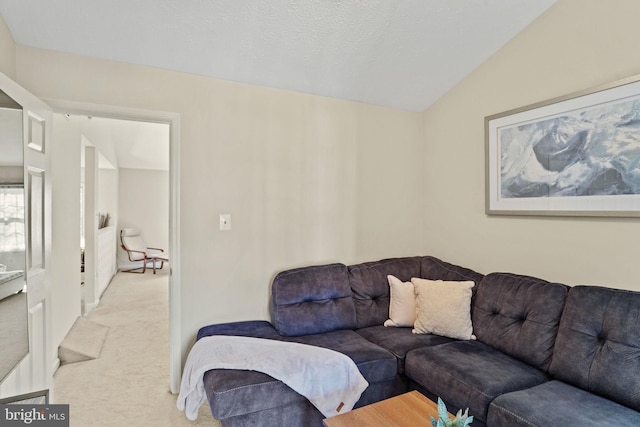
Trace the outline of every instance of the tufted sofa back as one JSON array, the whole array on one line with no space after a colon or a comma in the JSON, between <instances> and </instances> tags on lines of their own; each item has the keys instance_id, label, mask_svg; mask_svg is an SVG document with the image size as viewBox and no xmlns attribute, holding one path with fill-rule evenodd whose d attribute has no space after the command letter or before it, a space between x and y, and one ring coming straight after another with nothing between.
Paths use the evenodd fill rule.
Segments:
<instances>
[{"instance_id":1,"label":"tufted sofa back","mask_svg":"<svg viewBox=\"0 0 640 427\"><path fill-rule=\"evenodd\" d=\"M372 326L381 326L389 315L390 293L387 275L393 275L403 281L410 281L412 277L420 277L420 263L421 257L409 257L388 259L348 266L349 280L353 295L357 318L357 329Z\"/></svg>"},{"instance_id":2,"label":"tufted sofa back","mask_svg":"<svg viewBox=\"0 0 640 427\"><path fill-rule=\"evenodd\" d=\"M484 277L484 275L473 270L446 262L431 256L424 256L421 260L421 273L419 277L432 280L457 281L472 281L476 284L472 290L473 296L475 296L478 286Z\"/></svg>"},{"instance_id":3,"label":"tufted sofa back","mask_svg":"<svg viewBox=\"0 0 640 427\"><path fill-rule=\"evenodd\" d=\"M390 291L387 276L392 275L403 281L409 281L415 277L436 280L464 281L469 280L479 283L484 276L472 270L445 262L431 256L394 258L348 266L350 285L352 289L357 318L357 328L363 328L373 326L381 326L389 315Z\"/></svg>"},{"instance_id":4,"label":"tufted sofa back","mask_svg":"<svg viewBox=\"0 0 640 427\"><path fill-rule=\"evenodd\" d=\"M284 271L276 275L272 284L272 293L271 302L274 327L283 336L296 336L322 333L342 329L355 329L382 325L389 315L390 292L387 276L392 274L403 281L410 281L413 276L435 280L463 281L470 280L479 283L484 276L472 270L445 262L430 256L417 256L414 257L393 258L347 266L340 264L334 264L306 267Z\"/></svg>"},{"instance_id":5,"label":"tufted sofa back","mask_svg":"<svg viewBox=\"0 0 640 427\"><path fill-rule=\"evenodd\" d=\"M629 291L591 286L576 286L570 290L563 316L561 321L550 371L553 376L563 381L618 402L640 412L640 376L631 373L637 373L640 366L640 293Z\"/></svg>"},{"instance_id":6,"label":"tufted sofa back","mask_svg":"<svg viewBox=\"0 0 640 427\"><path fill-rule=\"evenodd\" d=\"M559 324L569 287L558 283L552 283L537 278L507 273L492 273L485 276L478 286L473 304L472 316L473 330L478 340L542 370L547 371L550 365Z\"/></svg>"},{"instance_id":7,"label":"tufted sofa back","mask_svg":"<svg viewBox=\"0 0 640 427\"><path fill-rule=\"evenodd\" d=\"M307 267L284 271L276 275L272 284L272 295L271 300L274 325L279 334L286 336L296 336L316 334L342 329L355 329L356 325L355 311L346 266L342 264L331 264L319 266Z\"/></svg>"}]
</instances>

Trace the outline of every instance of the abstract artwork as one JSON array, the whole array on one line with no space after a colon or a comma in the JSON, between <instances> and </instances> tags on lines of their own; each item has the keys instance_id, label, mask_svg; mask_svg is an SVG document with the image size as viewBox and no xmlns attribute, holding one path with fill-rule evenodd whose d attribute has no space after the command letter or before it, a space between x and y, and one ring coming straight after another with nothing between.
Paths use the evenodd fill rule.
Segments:
<instances>
[{"instance_id":1,"label":"abstract artwork","mask_svg":"<svg viewBox=\"0 0 640 427\"><path fill-rule=\"evenodd\" d=\"M640 216L640 76L614 84L492 116L486 118L487 174L487 214Z\"/></svg>"}]
</instances>

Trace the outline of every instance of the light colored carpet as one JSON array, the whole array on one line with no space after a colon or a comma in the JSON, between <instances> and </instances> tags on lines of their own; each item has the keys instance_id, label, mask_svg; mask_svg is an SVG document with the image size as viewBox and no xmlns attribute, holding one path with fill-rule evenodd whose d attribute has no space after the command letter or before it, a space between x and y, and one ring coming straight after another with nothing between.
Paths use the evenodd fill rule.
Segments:
<instances>
[{"instance_id":1,"label":"light colored carpet","mask_svg":"<svg viewBox=\"0 0 640 427\"><path fill-rule=\"evenodd\" d=\"M88 314L87 319L110 327L99 358L61 366L55 375L52 403L70 403L70 427L130 426L135 427L159 426L163 427L204 426L220 427L220 423L213 418L206 403L201 409L197 421L191 422L176 407L176 396L169 393L168 278L166 269L156 275L124 273L117 274L97 307Z\"/></svg>"},{"instance_id":2,"label":"light colored carpet","mask_svg":"<svg viewBox=\"0 0 640 427\"><path fill-rule=\"evenodd\" d=\"M71 329L60 345L58 350L58 354L61 364L74 363L98 358L100 354L109 329L107 326L99 324L83 317L78 317Z\"/></svg>"}]
</instances>

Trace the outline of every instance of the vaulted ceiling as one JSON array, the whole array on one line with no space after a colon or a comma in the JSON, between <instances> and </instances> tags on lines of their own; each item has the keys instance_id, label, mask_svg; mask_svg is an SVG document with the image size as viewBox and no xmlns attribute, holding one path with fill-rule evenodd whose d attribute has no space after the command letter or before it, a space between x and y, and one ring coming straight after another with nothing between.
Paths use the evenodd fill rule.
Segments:
<instances>
[{"instance_id":1,"label":"vaulted ceiling","mask_svg":"<svg viewBox=\"0 0 640 427\"><path fill-rule=\"evenodd\" d=\"M17 44L191 73L240 82L362 102L412 111L423 111L494 53L556 1L550 0L110 0L0 0L0 10Z\"/></svg>"}]
</instances>

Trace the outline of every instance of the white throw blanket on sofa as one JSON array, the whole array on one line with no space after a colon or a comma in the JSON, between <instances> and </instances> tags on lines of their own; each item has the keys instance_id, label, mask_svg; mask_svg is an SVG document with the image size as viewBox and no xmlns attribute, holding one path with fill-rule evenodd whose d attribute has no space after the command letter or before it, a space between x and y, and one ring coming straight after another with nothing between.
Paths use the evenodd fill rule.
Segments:
<instances>
[{"instance_id":1,"label":"white throw blanket on sofa","mask_svg":"<svg viewBox=\"0 0 640 427\"><path fill-rule=\"evenodd\" d=\"M177 402L178 409L184 411L188 419L196 420L199 408L207 400L203 382L203 377L206 372L213 369L233 369L258 371L272 376L307 398L326 418L350 411L369 384L363 377L352 359L341 353L316 346L265 339L234 336L207 336L197 341L189 353L183 373L180 391Z\"/></svg>"}]
</instances>

